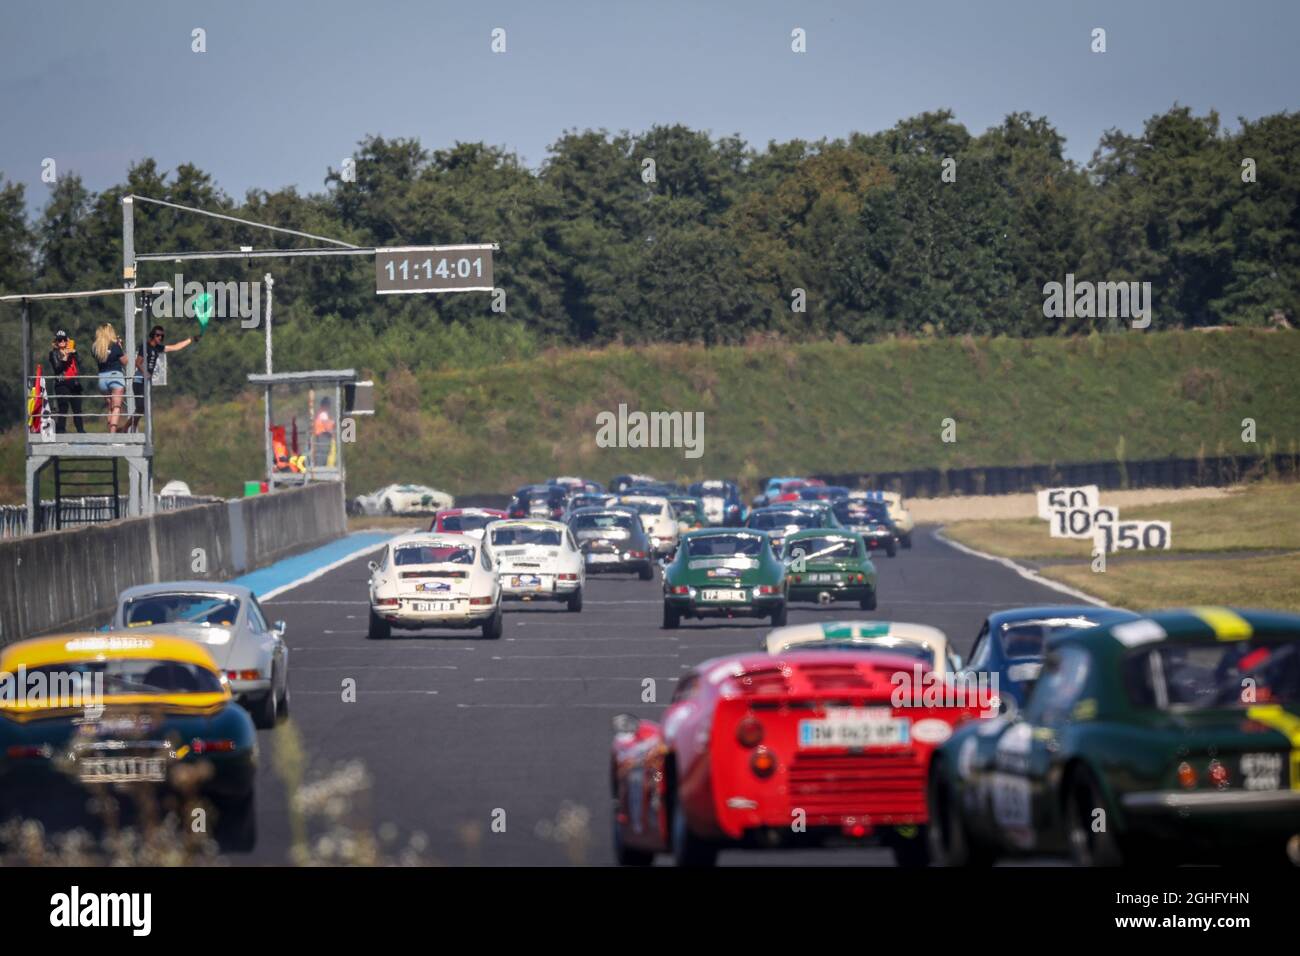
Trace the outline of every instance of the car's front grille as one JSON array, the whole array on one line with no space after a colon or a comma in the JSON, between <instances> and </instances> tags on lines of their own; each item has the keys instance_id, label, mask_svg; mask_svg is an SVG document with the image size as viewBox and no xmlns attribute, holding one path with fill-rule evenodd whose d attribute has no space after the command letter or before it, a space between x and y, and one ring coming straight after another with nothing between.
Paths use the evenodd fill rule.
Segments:
<instances>
[{"instance_id":1,"label":"car's front grille","mask_svg":"<svg viewBox=\"0 0 1300 956\"><path fill-rule=\"evenodd\" d=\"M825 754L801 753L794 758L788 770L788 795L791 809L802 809L810 818L818 815L865 818L867 822L881 825L915 822L925 816L924 770L912 751L884 754Z\"/></svg>"}]
</instances>

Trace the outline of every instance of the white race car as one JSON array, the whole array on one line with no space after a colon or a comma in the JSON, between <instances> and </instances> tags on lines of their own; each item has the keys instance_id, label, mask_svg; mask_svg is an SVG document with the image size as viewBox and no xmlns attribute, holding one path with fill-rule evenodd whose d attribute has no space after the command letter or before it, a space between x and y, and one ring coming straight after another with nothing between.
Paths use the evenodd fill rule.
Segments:
<instances>
[{"instance_id":1,"label":"white race car","mask_svg":"<svg viewBox=\"0 0 1300 956\"><path fill-rule=\"evenodd\" d=\"M561 522L541 519L508 519L494 522L487 526L485 533L500 576L503 598L511 600L531 600L564 601L571 612L581 611L585 581L585 561L569 528Z\"/></svg>"},{"instance_id":2,"label":"white race car","mask_svg":"<svg viewBox=\"0 0 1300 956\"><path fill-rule=\"evenodd\" d=\"M926 661L934 672L941 676L953 673L961 667L961 657L952 654L948 640L943 631L928 625L894 622L864 621L830 621L793 625L774 629L767 635L765 646L768 653L779 654L795 649L802 651L826 651L875 648L915 656Z\"/></svg>"},{"instance_id":3,"label":"white race car","mask_svg":"<svg viewBox=\"0 0 1300 956\"><path fill-rule=\"evenodd\" d=\"M667 498L654 496L632 495L625 495L618 498L611 504L631 508L637 512L647 535L649 537L656 556L666 556L675 553L678 541L679 529L675 512Z\"/></svg>"},{"instance_id":4,"label":"white race car","mask_svg":"<svg viewBox=\"0 0 1300 956\"><path fill-rule=\"evenodd\" d=\"M353 514L370 515L391 515L429 514L454 507L454 498L449 494L427 486L407 484L392 484L367 495L360 495L351 500L349 509Z\"/></svg>"},{"instance_id":5,"label":"white race car","mask_svg":"<svg viewBox=\"0 0 1300 956\"><path fill-rule=\"evenodd\" d=\"M368 563L372 573L369 585L370 615L368 637L375 640L390 637L392 629L455 628L460 629L481 627L484 638L495 639L502 635L501 583L490 549L468 535L418 532L398 537L385 546L381 560Z\"/></svg>"},{"instance_id":6,"label":"white race car","mask_svg":"<svg viewBox=\"0 0 1300 956\"><path fill-rule=\"evenodd\" d=\"M858 491L850 491L849 498L858 499L884 501L888 507L890 518L893 523L898 534L899 540L903 547L910 549L912 545L912 533L914 526L914 520L911 514L904 506L901 494L891 491Z\"/></svg>"}]
</instances>

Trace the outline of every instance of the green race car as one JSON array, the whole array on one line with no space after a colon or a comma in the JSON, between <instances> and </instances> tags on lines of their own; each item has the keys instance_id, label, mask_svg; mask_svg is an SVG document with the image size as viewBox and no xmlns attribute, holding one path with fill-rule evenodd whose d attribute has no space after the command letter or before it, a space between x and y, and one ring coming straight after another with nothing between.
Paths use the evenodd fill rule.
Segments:
<instances>
[{"instance_id":1,"label":"green race car","mask_svg":"<svg viewBox=\"0 0 1300 956\"><path fill-rule=\"evenodd\" d=\"M1231 860L1264 864L1284 861L1288 843L1300 833L1300 615L1205 607L1153 613L1147 617L1064 633L1049 639L1043 667L1021 711L966 722L934 754L928 777L929 843L932 860L949 865L987 865L1000 855L1069 853L1078 864L1103 865L1151 861Z\"/></svg>"},{"instance_id":2,"label":"green race car","mask_svg":"<svg viewBox=\"0 0 1300 956\"><path fill-rule=\"evenodd\" d=\"M825 604L837 601L857 601L863 610L874 610L877 606L877 573L862 535L851 530L807 529L787 535L783 547L783 556L788 569L788 592L790 601L814 601Z\"/></svg>"},{"instance_id":3,"label":"green race car","mask_svg":"<svg viewBox=\"0 0 1300 956\"><path fill-rule=\"evenodd\" d=\"M786 623L787 586L785 566L775 553L767 533L743 529L702 529L682 534L673 560L664 569L663 628L677 628L682 618L725 617L770 617L776 627Z\"/></svg>"}]
</instances>

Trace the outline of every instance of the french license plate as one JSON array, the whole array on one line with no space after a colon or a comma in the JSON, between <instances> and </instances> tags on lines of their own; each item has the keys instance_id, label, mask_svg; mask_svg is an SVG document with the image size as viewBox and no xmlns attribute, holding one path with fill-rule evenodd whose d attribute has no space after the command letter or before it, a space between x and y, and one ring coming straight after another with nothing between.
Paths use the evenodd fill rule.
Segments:
<instances>
[{"instance_id":1,"label":"french license plate","mask_svg":"<svg viewBox=\"0 0 1300 956\"><path fill-rule=\"evenodd\" d=\"M537 575L517 575L510 578L512 588L540 589L543 585L541 577Z\"/></svg>"},{"instance_id":2,"label":"french license plate","mask_svg":"<svg viewBox=\"0 0 1300 956\"><path fill-rule=\"evenodd\" d=\"M455 602L451 601L444 601L422 602L413 602L413 611L417 613L428 613L449 612L454 610L456 606Z\"/></svg>"},{"instance_id":3,"label":"french license plate","mask_svg":"<svg viewBox=\"0 0 1300 956\"><path fill-rule=\"evenodd\" d=\"M807 580L811 583L833 583L837 577L834 573L813 573L806 576Z\"/></svg>"},{"instance_id":4,"label":"french license plate","mask_svg":"<svg viewBox=\"0 0 1300 956\"><path fill-rule=\"evenodd\" d=\"M619 561L619 555L610 553L589 553L587 556L589 563L613 563Z\"/></svg>"},{"instance_id":5,"label":"french license plate","mask_svg":"<svg viewBox=\"0 0 1300 956\"><path fill-rule=\"evenodd\" d=\"M747 591L739 589L705 589L700 592L701 601L743 601L747 600Z\"/></svg>"},{"instance_id":6,"label":"french license plate","mask_svg":"<svg viewBox=\"0 0 1300 956\"><path fill-rule=\"evenodd\" d=\"M79 777L84 782L99 783L126 782L162 782L165 778L165 758L153 757L123 756L125 757L97 758L80 761Z\"/></svg>"},{"instance_id":7,"label":"french license plate","mask_svg":"<svg viewBox=\"0 0 1300 956\"><path fill-rule=\"evenodd\" d=\"M803 749L836 748L862 748L906 745L909 741L909 723L907 719L894 717L888 708L850 708L839 710L829 710L824 718L804 719L799 722L799 746Z\"/></svg>"}]
</instances>

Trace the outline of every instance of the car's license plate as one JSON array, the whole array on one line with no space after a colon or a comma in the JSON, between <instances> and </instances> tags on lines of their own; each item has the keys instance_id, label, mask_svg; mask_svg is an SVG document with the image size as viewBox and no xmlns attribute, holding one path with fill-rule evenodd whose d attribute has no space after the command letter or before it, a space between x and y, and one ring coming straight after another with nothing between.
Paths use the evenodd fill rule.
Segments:
<instances>
[{"instance_id":1,"label":"car's license plate","mask_svg":"<svg viewBox=\"0 0 1300 956\"><path fill-rule=\"evenodd\" d=\"M511 583L510 587L517 588L538 589L542 587L543 583L541 577L537 575L515 575L510 578Z\"/></svg>"},{"instance_id":2,"label":"car's license plate","mask_svg":"<svg viewBox=\"0 0 1300 956\"><path fill-rule=\"evenodd\" d=\"M701 601L743 601L747 599L747 591L739 589L705 589L700 592Z\"/></svg>"},{"instance_id":3,"label":"car's license plate","mask_svg":"<svg viewBox=\"0 0 1300 956\"><path fill-rule=\"evenodd\" d=\"M613 563L619 560L618 554L608 553L588 553L587 558L590 563Z\"/></svg>"},{"instance_id":4,"label":"car's license plate","mask_svg":"<svg viewBox=\"0 0 1300 956\"><path fill-rule=\"evenodd\" d=\"M435 602L413 602L413 610L417 613L426 613L449 612L455 609L455 602L451 601L437 601Z\"/></svg>"},{"instance_id":5,"label":"car's license plate","mask_svg":"<svg viewBox=\"0 0 1300 956\"><path fill-rule=\"evenodd\" d=\"M835 581L837 576L832 573L813 573L807 575L807 580L811 583L831 583Z\"/></svg>"},{"instance_id":6,"label":"car's license plate","mask_svg":"<svg viewBox=\"0 0 1300 956\"><path fill-rule=\"evenodd\" d=\"M165 779L166 758L127 756L126 757L98 758L80 761L79 776L83 782L160 782Z\"/></svg>"},{"instance_id":7,"label":"car's license plate","mask_svg":"<svg viewBox=\"0 0 1300 956\"><path fill-rule=\"evenodd\" d=\"M887 708L852 708L841 710L828 711L824 718L804 719L799 722L799 746L804 749L831 748L856 748L906 745L909 741L909 723L906 718L895 718Z\"/></svg>"}]
</instances>

